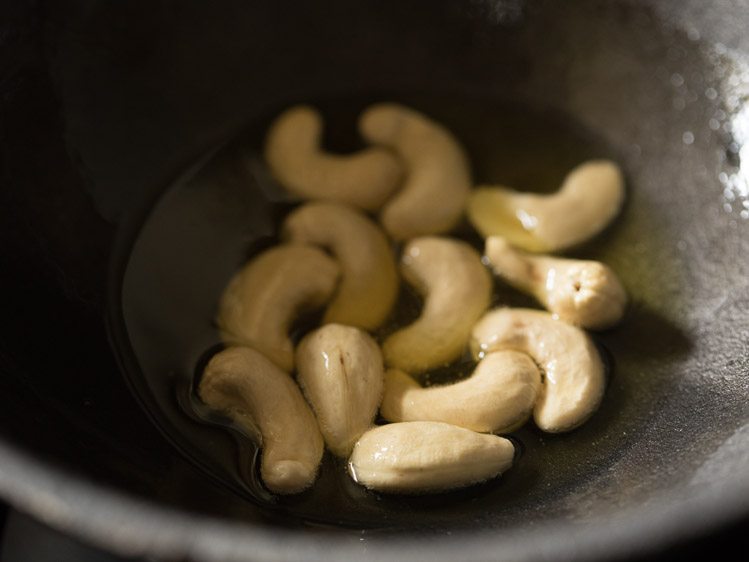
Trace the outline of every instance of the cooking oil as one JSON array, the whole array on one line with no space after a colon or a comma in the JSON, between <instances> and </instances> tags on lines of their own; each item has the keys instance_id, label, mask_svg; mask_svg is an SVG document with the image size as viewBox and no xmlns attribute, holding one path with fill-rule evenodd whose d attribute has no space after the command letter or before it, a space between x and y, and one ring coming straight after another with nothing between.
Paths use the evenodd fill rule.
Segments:
<instances>
[{"instance_id":1,"label":"cooking oil","mask_svg":"<svg viewBox=\"0 0 749 562\"><path fill-rule=\"evenodd\" d=\"M243 134L216 151L198 171L168 189L145 222L131 252L123 284L122 306L131 349L140 369L132 374L153 398L148 401L156 419L171 441L201 468L251 502L289 517L312 523L372 527L385 527L393 510L421 513L449 508L466 502L511 501L519 484L530 476L518 465L500 479L459 491L415 498L375 494L357 485L348 477L345 461L326 453L317 483L309 490L291 497L273 496L264 489L258 475L259 450L253 440L231 421L207 409L196 397L195 388L207 359L222 347L214 319L218 300L231 275L254 255L276 243L279 227L287 213L298 204L273 182L261 159L263 134L280 107L249 124ZM343 98L312 101L326 117L325 149L344 153L363 148L355 128L357 114L373 101L398 101L425 113L450 129L466 148L475 184L499 184L523 191L554 192L571 169L587 159L616 157L592 134L561 114L505 100L421 95L395 95L372 98ZM418 317L422 298L404 283L390 319L373 335L379 340ZM469 376L475 364L467 349L461 359L420 376L423 385L447 384ZM538 306L533 300L496 281L492 305ZM466 221L450 233L483 253L483 241ZM320 323L321 310L301 318L291 330L295 342ZM511 435L519 451L537 446L534 430L525 428ZM588 256L598 251L595 242L583 249Z\"/></svg>"}]
</instances>

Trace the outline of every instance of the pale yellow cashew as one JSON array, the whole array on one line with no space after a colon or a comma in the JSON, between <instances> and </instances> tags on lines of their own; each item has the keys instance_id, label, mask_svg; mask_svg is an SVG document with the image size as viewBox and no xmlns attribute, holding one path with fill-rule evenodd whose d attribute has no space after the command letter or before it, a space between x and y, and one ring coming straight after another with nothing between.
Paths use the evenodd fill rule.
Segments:
<instances>
[{"instance_id":1,"label":"pale yellow cashew","mask_svg":"<svg viewBox=\"0 0 749 562\"><path fill-rule=\"evenodd\" d=\"M283 370L291 372L294 366L294 349L289 333L293 322L301 312L322 307L334 294L340 274L339 265L318 248L300 245L279 245L259 254L235 274L221 297L217 322L225 342L232 345L246 345L258 350Z\"/></svg>"},{"instance_id":2,"label":"pale yellow cashew","mask_svg":"<svg viewBox=\"0 0 749 562\"><path fill-rule=\"evenodd\" d=\"M381 213L381 221L386 231L396 240L406 240L417 236L446 233L454 228L462 216L466 199L472 184L467 157L457 139L444 127L422 114L404 106L390 103L380 103L367 108L360 118L360 130L365 139L372 143L393 149L403 160L407 173L402 187L385 205Z\"/></svg>"},{"instance_id":3,"label":"pale yellow cashew","mask_svg":"<svg viewBox=\"0 0 749 562\"><path fill-rule=\"evenodd\" d=\"M485 481L506 471L512 465L515 449L509 440L494 435L476 433L466 429L439 422L404 422L390 424L374 428L363 435L356 444L349 462L349 472L356 482L373 490L406 494L418 494L458 488Z\"/></svg>"},{"instance_id":4,"label":"pale yellow cashew","mask_svg":"<svg viewBox=\"0 0 749 562\"><path fill-rule=\"evenodd\" d=\"M569 323L590 329L605 329L617 324L621 319L626 306L627 295L616 275L607 265L596 261L568 259L528 254L514 248L503 237L489 237L486 242L485 254L495 274L517 289L532 295L557 317Z\"/></svg>"},{"instance_id":5,"label":"pale yellow cashew","mask_svg":"<svg viewBox=\"0 0 749 562\"><path fill-rule=\"evenodd\" d=\"M476 229L485 237L496 235L505 237L513 245L534 252L554 252L574 246L588 240L605 228L619 212L624 198L624 179L621 171L615 163L605 160L594 160L579 165L568 174L558 192L548 195L518 192L502 186L479 186L469 197L467 210L468 218Z\"/></svg>"},{"instance_id":6,"label":"pale yellow cashew","mask_svg":"<svg viewBox=\"0 0 749 562\"><path fill-rule=\"evenodd\" d=\"M458 358L467 346L472 326L489 306L492 288L490 272L483 266L479 254L466 243L445 237L422 237L410 241L404 248L401 263L401 271L403 278L424 297L424 305L420 316L415 322L398 330L384 340L383 349L386 364L414 374L448 364Z\"/></svg>"},{"instance_id":7,"label":"pale yellow cashew","mask_svg":"<svg viewBox=\"0 0 749 562\"><path fill-rule=\"evenodd\" d=\"M386 419L393 422L410 421L440 421L479 432L507 433L525 423L533 409L541 387L541 375L533 360L526 354L513 351L501 351L487 354L478 364L471 377L454 384L422 388L411 376L397 369L389 369L385 375L385 388L380 414Z\"/></svg>"},{"instance_id":8,"label":"pale yellow cashew","mask_svg":"<svg viewBox=\"0 0 749 562\"><path fill-rule=\"evenodd\" d=\"M383 361L379 347L372 337L357 328L335 324L328 324L306 336L299 345L296 352L296 361L298 372L298 381L315 413L323 436L330 452L341 457L348 457L357 439L372 426L382 396L383 380Z\"/></svg>"},{"instance_id":9,"label":"pale yellow cashew","mask_svg":"<svg viewBox=\"0 0 749 562\"><path fill-rule=\"evenodd\" d=\"M397 187L403 175L403 167L395 155L386 149L375 147L365 149L351 155L339 155L326 152L321 147L323 123L318 111L308 106L295 106L282 113L272 124L267 134L264 155L273 175L288 191L304 199L316 199L342 202L370 211L377 211Z\"/></svg>"},{"instance_id":10,"label":"pale yellow cashew","mask_svg":"<svg viewBox=\"0 0 749 562\"><path fill-rule=\"evenodd\" d=\"M210 407L228 416L250 435L259 435L261 439L261 477L266 487L273 492L281 494L297 493L309 487L315 480L323 452L323 441L313 414L292 378L256 351L249 348L234 347L226 349L213 357L205 369L198 388L198 393L202 401Z\"/></svg>"},{"instance_id":11,"label":"pale yellow cashew","mask_svg":"<svg viewBox=\"0 0 749 562\"><path fill-rule=\"evenodd\" d=\"M292 242L320 245L330 250L341 266L342 274L339 286L325 313L323 322L344 324L359 327L366 330L373 330L380 326L388 316L397 297L399 280L391 245L379 227L362 213L344 205L333 203L318 202L306 204L291 213L284 222L281 237Z\"/></svg>"},{"instance_id":12,"label":"pale yellow cashew","mask_svg":"<svg viewBox=\"0 0 749 562\"><path fill-rule=\"evenodd\" d=\"M534 421L539 428L548 432L561 432L573 429L588 419L598 407L602 399L605 385L604 366L594 344L584 331L555 318L546 312L527 309L499 308L491 311L482 317L473 329L471 346L475 356L508 349L524 352L531 356L541 368L544 376L544 384L534 409Z\"/></svg>"}]
</instances>

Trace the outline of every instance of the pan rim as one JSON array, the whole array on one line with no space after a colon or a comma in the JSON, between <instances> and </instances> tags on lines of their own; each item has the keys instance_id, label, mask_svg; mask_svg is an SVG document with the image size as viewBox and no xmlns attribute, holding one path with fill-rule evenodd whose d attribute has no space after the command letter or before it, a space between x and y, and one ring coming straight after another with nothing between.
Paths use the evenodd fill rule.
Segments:
<instances>
[{"instance_id":1,"label":"pan rim","mask_svg":"<svg viewBox=\"0 0 749 562\"><path fill-rule=\"evenodd\" d=\"M609 518L597 518L582 525L566 520L547 521L528 529L509 528L505 530L462 531L443 536L423 534L415 538L404 535L383 535L365 539L348 535L300 533L271 527L255 526L201 514L180 511L108 486L88 481L9 444L3 438L0 442L0 495L16 509L59 531L91 544L125 556L145 556L194 559L208 562L247 560L249 556L258 561L326 560L332 562L352 560L387 561L407 558L415 562L441 560L529 560L546 559L605 560L652 553L690 538L704 536L749 514L749 476L738 470L732 479L686 499L665 495L643 509L628 507Z\"/></svg>"}]
</instances>

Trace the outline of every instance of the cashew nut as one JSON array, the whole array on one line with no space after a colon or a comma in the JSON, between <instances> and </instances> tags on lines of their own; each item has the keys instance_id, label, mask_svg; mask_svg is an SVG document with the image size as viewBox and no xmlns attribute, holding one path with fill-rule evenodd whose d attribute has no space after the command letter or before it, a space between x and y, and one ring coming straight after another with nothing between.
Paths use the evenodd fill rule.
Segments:
<instances>
[{"instance_id":1,"label":"cashew nut","mask_svg":"<svg viewBox=\"0 0 749 562\"><path fill-rule=\"evenodd\" d=\"M371 330L376 329L388 316L397 297L399 281L391 246L381 229L363 214L349 207L340 204L319 202L307 204L291 213L283 224L282 236L289 241L315 244L329 248L341 265L342 275L339 287L327 309L323 321L327 323L335 322Z\"/></svg>"},{"instance_id":2,"label":"cashew nut","mask_svg":"<svg viewBox=\"0 0 749 562\"><path fill-rule=\"evenodd\" d=\"M330 451L341 457L347 457L359 437L372 426L382 396L383 380L383 361L379 346L368 334L356 328L334 324L328 324L306 336L298 346L296 356L299 383L317 418L321 432Z\"/></svg>"},{"instance_id":3,"label":"cashew nut","mask_svg":"<svg viewBox=\"0 0 749 562\"><path fill-rule=\"evenodd\" d=\"M594 261L557 258L548 256L534 256L513 248L503 237L488 237L484 252L495 273L512 286L534 296L553 314L564 321L589 329L605 329L618 323L623 315L627 300L626 292L614 272L605 264Z\"/></svg>"},{"instance_id":4,"label":"cashew nut","mask_svg":"<svg viewBox=\"0 0 749 562\"><path fill-rule=\"evenodd\" d=\"M273 492L281 494L297 493L309 487L315 480L323 452L323 441L313 414L293 380L261 354L252 349L236 347L221 351L211 359L204 372L199 385L198 393L202 401L212 408L224 413L251 435L260 434L262 443L261 476L267 488Z\"/></svg>"},{"instance_id":5,"label":"cashew nut","mask_svg":"<svg viewBox=\"0 0 749 562\"><path fill-rule=\"evenodd\" d=\"M302 310L319 308L328 301L334 293L340 272L338 264L320 250L313 247L298 245L280 245L261 253L235 274L221 297L217 322L221 330L224 341L232 345L246 345L258 350L282 369L289 372L293 369L294 359L293 345L289 337L289 332L292 322Z\"/></svg>"},{"instance_id":6,"label":"cashew nut","mask_svg":"<svg viewBox=\"0 0 749 562\"><path fill-rule=\"evenodd\" d=\"M500 351L487 354L479 363L471 377L455 384L422 388L411 376L397 369L390 369L385 374L385 388L381 410L382 417L390 421L440 421L478 432L506 433L525 423L533 408L541 386L541 376L533 360L526 354L513 351Z\"/></svg>"},{"instance_id":7,"label":"cashew nut","mask_svg":"<svg viewBox=\"0 0 749 562\"><path fill-rule=\"evenodd\" d=\"M584 163L578 166L568 174L558 192L548 195L518 192L505 187L483 186L476 189L469 197L467 211L469 219L476 229L485 237L496 235L504 236L514 245L533 252L552 252L565 249L588 240L603 229L619 212L624 196L624 182L621 170L612 161L598 160Z\"/></svg>"},{"instance_id":8,"label":"cashew nut","mask_svg":"<svg viewBox=\"0 0 749 562\"><path fill-rule=\"evenodd\" d=\"M378 210L398 185L403 174L403 166L390 151L378 147L368 148L351 155L337 155L325 152L320 148L323 125L320 113L310 106L295 106L282 113L272 124L267 135L265 147L265 158L273 174L279 182L291 192L305 199L320 199L342 202L370 211Z\"/></svg>"},{"instance_id":9,"label":"cashew nut","mask_svg":"<svg viewBox=\"0 0 749 562\"><path fill-rule=\"evenodd\" d=\"M490 304L492 285L490 273L483 265L477 252L464 242L442 237L423 237L412 240L405 246L401 260L401 272L405 280L424 296L424 305L420 316L416 321L390 335L383 343L383 352L386 364L413 374L444 365L458 358L468 343L472 326Z\"/></svg>"},{"instance_id":10,"label":"cashew nut","mask_svg":"<svg viewBox=\"0 0 749 562\"><path fill-rule=\"evenodd\" d=\"M604 367L595 345L584 331L555 318L546 312L527 309L497 308L482 317L473 329L471 346L475 356L505 349L518 350L529 354L541 368L544 375L544 383L534 410L534 419L537 426L546 432L561 432L573 429L583 423L597 408L602 398L605 384Z\"/></svg>"},{"instance_id":11,"label":"cashew nut","mask_svg":"<svg viewBox=\"0 0 749 562\"><path fill-rule=\"evenodd\" d=\"M504 438L489 434L481 434L445 423L424 421L396 423L377 427L364 434L356 444L349 462L349 471L355 481L371 489L386 492L414 494L460 488L496 477L513 465L514 448L511 442Z\"/></svg>"},{"instance_id":12,"label":"cashew nut","mask_svg":"<svg viewBox=\"0 0 749 562\"><path fill-rule=\"evenodd\" d=\"M405 163L407 174L403 187L385 205L381 213L381 220L386 231L396 240L404 240L423 235L445 233L455 227L462 215L466 199L472 184L467 157L456 138L445 128L422 114L401 105L384 103L371 106L361 115L359 126L362 136L373 144L386 146L395 150Z\"/></svg>"}]
</instances>

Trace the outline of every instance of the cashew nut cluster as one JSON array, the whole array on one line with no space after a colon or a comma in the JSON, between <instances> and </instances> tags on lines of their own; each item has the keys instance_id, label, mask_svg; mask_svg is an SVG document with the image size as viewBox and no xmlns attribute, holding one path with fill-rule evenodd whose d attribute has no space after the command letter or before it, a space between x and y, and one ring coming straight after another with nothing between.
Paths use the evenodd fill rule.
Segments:
<instances>
[{"instance_id":1,"label":"cashew nut cluster","mask_svg":"<svg viewBox=\"0 0 749 562\"><path fill-rule=\"evenodd\" d=\"M486 240L485 255L495 274L517 289L532 295L551 312L564 321L589 329L605 329L617 324L622 318L627 300L626 292L614 272L606 265L596 261L578 260L532 255L512 247L506 239L493 235Z\"/></svg>"},{"instance_id":2,"label":"cashew nut cluster","mask_svg":"<svg viewBox=\"0 0 749 562\"><path fill-rule=\"evenodd\" d=\"M323 322L344 324L370 330L378 328L389 315L397 297L399 280L391 245L379 227L363 214L349 207L335 203L313 202L300 207L288 215L282 227L282 238L292 242L318 245L329 249L340 264L342 272L340 284L326 311Z\"/></svg>"},{"instance_id":3,"label":"cashew nut cluster","mask_svg":"<svg viewBox=\"0 0 749 562\"><path fill-rule=\"evenodd\" d=\"M417 236L446 233L455 227L463 214L466 199L471 187L471 176L467 158L457 139L445 128L426 116L402 105L386 103L372 105L361 115L359 125L363 137L372 143L393 149L405 163L407 173L404 184L391 200L386 203L381 213L381 220L387 233L396 240L404 241Z\"/></svg>"},{"instance_id":4,"label":"cashew nut cluster","mask_svg":"<svg viewBox=\"0 0 749 562\"><path fill-rule=\"evenodd\" d=\"M611 161L585 162L570 172L557 194L526 194L499 187L473 187L467 157L456 138L439 123L412 109L389 103L370 106L359 117L361 136L374 146L348 156L332 155L321 149L322 119L313 108L298 105L279 116L266 135L265 159L279 183L306 201L288 213L279 228L279 244L256 255L233 276L220 299L216 321L226 348L211 358L196 388L201 401L226 416L261 447L260 474L268 490L280 494L299 493L314 483L324 450L348 461L348 473L359 484L376 492L406 494L432 493L472 485L498 476L512 466L516 447L504 437L532 419L539 430L554 433L570 431L586 421L602 403L606 371L597 348L584 329L609 329L622 319L628 296L614 272L603 263L527 253L551 252L577 246L603 229L618 213L625 193L621 170ZM495 298L493 273L509 285L536 298L549 312L500 306L489 311ZM464 214L485 238L484 258L466 241L449 235ZM472 375L442 385L429 385L430 371L461 366L473 356ZM405 284L421 296L420 312L414 320L397 310L399 292ZM324 312L318 326L304 327L299 315L314 308ZM379 212L379 223L368 213Z\"/></svg>"},{"instance_id":5,"label":"cashew nut cluster","mask_svg":"<svg viewBox=\"0 0 749 562\"><path fill-rule=\"evenodd\" d=\"M386 364L414 374L445 365L457 359L466 347L472 326L488 307L491 299L492 281L477 252L467 243L444 237L424 237L411 240L404 248L401 260L402 277L424 297L423 311L416 321L390 335L382 344Z\"/></svg>"},{"instance_id":6,"label":"cashew nut cluster","mask_svg":"<svg viewBox=\"0 0 749 562\"><path fill-rule=\"evenodd\" d=\"M274 176L287 190L304 199L336 201L371 211L378 210L398 186L403 174L403 167L394 154L387 149L372 147L350 155L337 155L324 152L321 147L322 119L318 111L308 106L296 106L287 110L273 122L268 132L265 145L265 158Z\"/></svg>"},{"instance_id":7,"label":"cashew nut cluster","mask_svg":"<svg viewBox=\"0 0 749 562\"><path fill-rule=\"evenodd\" d=\"M583 163L569 173L558 192L548 195L522 193L500 186L480 186L474 190L468 202L468 217L476 229L485 237L497 235L505 237L514 245L533 252L551 252L563 250L577 245L589 239L604 229L619 212L624 198L624 182L622 172L614 162L603 160Z\"/></svg>"}]
</instances>

